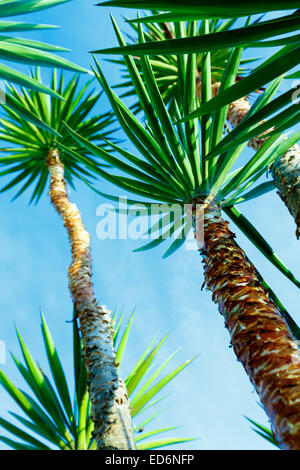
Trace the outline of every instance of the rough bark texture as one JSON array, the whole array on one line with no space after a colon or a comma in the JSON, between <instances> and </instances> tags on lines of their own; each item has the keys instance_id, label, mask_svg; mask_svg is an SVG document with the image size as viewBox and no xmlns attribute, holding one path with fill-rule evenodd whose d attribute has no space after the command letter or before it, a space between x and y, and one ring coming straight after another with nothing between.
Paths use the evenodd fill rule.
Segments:
<instances>
[{"instance_id":1,"label":"rough bark texture","mask_svg":"<svg viewBox=\"0 0 300 470\"><path fill-rule=\"evenodd\" d=\"M300 355L298 342L293 339L287 326L276 306L270 299L257 276L255 268L234 240L235 236L228 228L228 222L221 219L220 208L216 203L207 201L204 205L204 242L201 247L201 253L203 257L205 280L208 289L212 291L213 299L219 306L219 311L223 316L231 337L231 343L238 360L241 361L252 383L255 388L270 419L276 438L283 449L290 450L300 450ZM203 211L203 201L196 200L194 204L194 226L196 239L202 239L201 222L195 215L198 207Z\"/></svg>"},{"instance_id":2,"label":"rough bark texture","mask_svg":"<svg viewBox=\"0 0 300 470\"><path fill-rule=\"evenodd\" d=\"M270 170L274 180L275 185L278 190L279 195L286 205L296 224L296 235L299 240L300 233L300 148L297 144L292 147L282 156L275 161ZM231 103L228 110L227 119L233 128L237 127L249 110L251 106L248 100L244 97ZM263 144L267 138L263 139L262 136L257 136L249 141L248 145L257 151ZM214 96L218 93L220 83L218 82L212 84Z\"/></svg>"},{"instance_id":3,"label":"rough bark texture","mask_svg":"<svg viewBox=\"0 0 300 470\"><path fill-rule=\"evenodd\" d=\"M297 227L296 234L298 240L300 236L300 148L298 145L294 145L279 159L275 161L271 168L272 175L279 195L286 205L294 219Z\"/></svg>"},{"instance_id":4,"label":"rough bark texture","mask_svg":"<svg viewBox=\"0 0 300 470\"><path fill-rule=\"evenodd\" d=\"M53 205L62 219L67 230L71 246L72 262L69 268L69 286L72 298L78 314L84 349L84 354L89 383L89 390L92 407L92 415L94 423L94 434L98 450L119 450L135 449L135 444L133 436L128 398L126 388L118 373L113 346L112 327L110 315L106 308L98 305L93 288L91 278L92 270L91 266L90 237L83 225L80 213L76 206L69 201L64 178L64 168L56 149L51 149L48 154L47 161L51 181L50 186L50 197Z\"/></svg>"}]
</instances>

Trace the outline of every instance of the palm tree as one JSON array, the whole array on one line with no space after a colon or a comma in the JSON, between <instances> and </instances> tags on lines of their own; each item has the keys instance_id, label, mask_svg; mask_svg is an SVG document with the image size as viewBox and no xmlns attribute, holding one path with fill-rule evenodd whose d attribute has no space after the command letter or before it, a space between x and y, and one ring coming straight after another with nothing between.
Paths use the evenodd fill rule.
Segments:
<instances>
[{"instance_id":1,"label":"palm tree","mask_svg":"<svg viewBox=\"0 0 300 470\"><path fill-rule=\"evenodd\" d=\"M296 223L296 235L299 239L300 215L300 191L298 186L300 162L300 145L294 144L285 154L281 156L271 165L270 169L279 195L285 203ZM151 58L151 63L164 101L172 106L174 96L180 92L180 85L177 80L178 75L176 55L162 56L158 54ZM230 49L224 50L211 51L211 66L212 98L218 94L221 84L221 79L229 57ZM251 108L250 100L246 96L230 103L226 118L233 129L237 128L246 117ZM149 41L176 39L176 26L172 23L162 23L155 24L146 23L147 31L144 38ZM238 19L234 18L223 22L215 21L210 23L209 34L228 31ZM196 60L197 64L196 71L196 96L201 99L201 69L203 54L199 53ZM263 144L267 130L262 134L249 139L248 145L257 151ZM236 76L236 81L240 81L247 70L243 67ZM199 35L203 34L203 22L199 22L197 29ZM120 86L132 86L129 76L127 81ZM240 61L244 65L256 59ZM134 30L138 29L135 23L129 23ZM186 31L187 36L194 35L194 31ZM127 90L124 96L134 94L134 88L130 94ZM113 60L113 62L124 64L124 61ZM139 59L137 55L136 63L139 68ZM297 78L293 73L289 78ZM139 110L139 102L134 106ZM260 18L253 23L258 22Z\"/></svg>"},{"instance_id":2,"label":"palm tree","mask_svg":"<svg viewBox=\"0 0 300 470\"><path fill-rule=\"evenodd\" d=\"M156 232L156 238L138 250L143 250L158 246L174 233L175 239L166 251L165 256L170 255L184 243L188 228L192 226L203 258L206 287L211 291L230 333L232 346L259 395L281 445L287 449L300 449L300 398L299 394L300 356L297 343L286 324L280 309L271 299L256 269L236 242L227 222L222 217L222 210L259 194L267 183L262 183L249 190L272 163L293 144L294 136L284 139L280 136L280 130L267 140L253 157L242 167L231 171L246 144L240 144L218 158L207 158L213 143L221 141L226 115L221 107L213 113L212 122L205 116L201 116L201 129L197 119L185 119L197 106L194 80L196 63L194 54L178 57L179 80L182 85L182 94L175 100L176 120L174 124L161 96L148 55L143 55L140 59L142 74L138 70L133 59L126 54L125 61L146 119L146 129L109 86L97 61L94 73L109 99L116 116L124 131L141 155L137 156L112 143L110 152L95 145L68 127L69 132L81 146L122 172L117 175L98 167L98 174L112 183L143 198L146 202L131 200L127 201L140 205L142 213L146 214L153 201L159 201L161 214L160 223L151 228L152 237ZM236 47L232 51L222 80L224 91L234 82L240 62L242 49ZM206 106L211 96L211 73L208 53L203 64L202 73L202 106ZM256 101L252 110L257 111L270 100L271 91L278 82L277 78ZM116 25L115 29L120 44L125 43ZM140 42L144 43L143 32L140 26L139 33ZM113 200L119 200L114 196L106 196ZM113 156L112 152L118 152L118 157ZM75 158L77 153L69 151Z\"/></svg>"},{"instance_id":3,"label":"palm tree","mask_svg":"<svg viewBox=\"0 0 300 470\"><path fill-rule=\"evenodd\" d=\"M178 69L180 65L175 56L160 56L150 56L150 61L161 96L169 110L170 115L177 117L176 110L176 98L184 91L178 76ZM243 142L247 142L249 137L255 136L255 131L250 126L258 122L268 113L270 107L274 112L274 103L265 104L272 99L282 80L281 77L271 85L258 104L257 110L253 107L244 121L237 130L232 132L211 150L210 155L214 156L218 155L217 149L222 150L228 150ZM298 287L300 286L296 278L278 257L266 241L247 218L234 205L223 207L226 212L239 228L260 251L263 255ZM212 87L211 95L217 95L220 85L220 79L229 63L230 49L211 52L210 66ZM153 41L165 34L171 37L176 30L179 35L193 34L197 29L197 25L189 26L181 25L179 30L176 26L162 24L161 28L151 24L147 25L149 30L144 39ZM247 99L242 98L222 109L222 118L232 116L231 122L234 122L241 112L244 116L245 106L249 112ZM202 74L201 69L206 54L197 53L196 60L196 102L198 106L202 87L201 82L197 78ZM120 97L134 96L136 92L129 72L125 70L125 82L115 85L115 88L130 87ZM211 23L210 28L220 33L227 30L233 23L232 19L222 25ZM259 195L268 191L274 189L274 182L269 182L260 186L257 191ZM135 112L141 111L140 96L130 108ZM236 75L233 81L240 80L245 72L243 68L237 67ZM214 142L220 139L224 129L219 128L214 137ZM120 51L126 51L125 43L119 34ZM142 73L139 57L134 57L136 67ZM293 93L293 89L287 93L284 101L286 105ZM125 56L124 59L110 61L127 66ZM263 143L263 139L253 139L249 142L255 141L257 145ZM293 144L298 140L299 132L293 137ZM204 31L203 21L198 32ZM250 62L241 59L239 64L244 64ZM145 45L137 44L137 51ZM255 191L250 193L250 197L255 196ZM137 27L132 23L135 31ZM283 104L280 98L280 107ZM237 198L236 203L241 201Z\"/></svg>"},{"instance_id":4,"label":"palm tree","mask_svg":"<svg viewBox=\"0 0 300 470\"><path fill-rule=\"evenodd\" d=\"M55 69L52 75L51 88L56 95L50 97L33 90L27 91L23 88L20 93L11 85L9 89L10 96L19 104L35 114L45 124L46 130L31 122L27 122L17 113L3 104L6 116L1 122L0 139L12 143L13 147L0 149L9 155L0 158L0 164L3 168L0 175L16 175L2 188L2 192L23 183L16 197L35 184L31 200L39 200L49 180L51 201L66 227L71 247L72 263L69 269L69 286L73 302L80 322L86 365L89 377L92 408L95 427L95 437L98 447L102 449L126 449L135 447L133 439L127 392L116 365L112 334L111 318L106 308L97 303L91 278L92 272L89 233L85 230L78 207L69 200L66 183L73 187L73 179L90 180L97 161L73 142L63 125L63 120L91 141L98 141L109 136L112 131L106 129L113 121L111 113L88 117L98 101L100 94L89 91L90 82L79 88L79 77L75 76L64 86L63 74L58 80ZM70 156L66 149L77 150L76 158ZM40 82L39 69L33 78ZM62 96L64 101L55 96Z\"/></svg>"},{"instance_id":5,"label":"palm tree","mask_svg":"<svg viewBox=\"0 0 300 470\"><path fill-rule=\"evenodd\" d=\"M13 449L20 450L96 450L96 442L93 436L94 425L91 416L91 404L89 399L86 370L82 353L81 340L77 320L73 320L73 371L75 382L74 405L71 399L71 389L66 376L57 350L44 316L41 314L41 326L44 345L51 375L47 375L33 358L21 335L17 332L24 363L18 360L16 356L11 353L14 362L23 378L31 391L31 395L24 392L18 387L13 384L3 371L0 371L0 383L17 404L21 412L25 413L26 419L21 414L11 413L17 423L0 418L0 425L13 436L0 436L0 440ZM130 402L132 419L139 420L139 415L150 407L157 405L164 397L159 397L160 391L192 361L189 360L162 376L162 372L172 359L176 352L153 368L153 363L168 336L164 336L159 342L155 338L145 350L129 374L125 381ZM138 450L155 449L194 440L190 438L171 437L148 440L163 433L173 431L177 427L169 427L145 431L160 411L156 410L149 416L144 416L142 422L138 422L134 427L136 445ZM116 359L119 365L125 361L124 355L133 319L133 313L124 329L124 311L119 316L115 310L112 320L114 325L114 343L116 351ZM21 423L21 427L15 425Z\"/></svg>"},{"instance_id":6,"label":"palm tree","mask_svg":"<svg viewBox=\"0 0 300 470\"><path fill-rule=\"evenodd\" d=\"M279 190L279 194L287 204L297 224L300 223L300 194L298 188L298 172L300 153L300 147L295 143L284 155L279 157L270 167L276 186ZM176 55L160 55L150 56L150 61L162 97L169 110L170 114L174 113L174 99L181 91L180 84L178 80L178 68ZM247 129L247 122L240 125L250 111L251 105L247 96L230 103L226 117L231 126L238 129L228 139L228 144L232 145L230 140L239 135L240 129ZM221 84L221 79L230 55L230 49L212 51L210 60L211 66L212 98L218 94ZM174 23L163 23L146 23L145 41L149 42L175 39L178 29ZM127 88L120 97L135 96L135 90L123 59L119 60L113 59L109 61L125 66L123 83L118 84L115 88ZM226 21L211 21L209 29L211 34L227 31L233 26L237 19L233 18ZM201 78L202 74L201 69L205 53L197 53L196 58L196 97L201 101ZM193 36L196 30L199 35L203 34L203 21L192 27L186 28L185 24L180 25L186 36ZM257 151L265 142L264 134L250 139L248 145ZM256 59L245 59L240 61L243 66L238 70L235 81L240 81L248 70L243 67ZM241 230L251 239L248 227L235 217L235 221ZM137 112L142 110L138 99L131 108ZM134 31L138 32L138 26L133 22L128 22ZM137 68L141 70L139 56L134 57ZM128 37L136 43L139 39L131 37L128 33ZM256 243L258 247L262 252L262 245ZM253 23L259 22L260 18ZM298 228L296 234L298 235Z\"/></svg>"},{"instance_id":7,"label":"palm tree","mask_svg":"<svg viewBox=\"0 0 300 470\"><path fill-rule=\"evenodd\" d=\"M156 41L151 40L147 43L98 51L102 53L131 54L138 56L145 54L160 56L159 62L155 67L162 68L160 79L164 89L168 84L165 80L170 71L167 67L174 62L174 55L168 60L160 55L177 54L200 51L211 51L211 60L216 52L222 53L225 46L230 47L241 45L251 47L264 47L285 45L284 47L256 69L245 79L232 85L229 89L218 94L220 83L212 80L213 93L211 102L190 114L190 119L212 111L221 105L230 105L227 109L227 119L237 132L233 135L237 137L244 134L243 138L249 138L249 145L256 150L263 144L266 132L275 125L283 130L299 123L299 113L296 102L287 109L265 123L260 116L268 116L278 109L272 107L280 103L279 107L290 103L295 90L290 90L265 110L252 117L252 121L248 121L250 105L247 99L247 93L255 90L254 85L258 88L273 79L288 71L299 64L299 48L296 35L274 40L261 42L261 39L276 37L281 32L290 32L299 29L299 11L285 17L257 24L257 21L250 26L228 31L227 24L230 28L238 16L255 13L265 13L269 11L282 9L282 5L271 1L266 5L258 5L244 1L242 9L233 2L224 6L212 1L209 6L196 2L189 5L189 12L182 0L174 2L145 2L143 8L160 8L169 13L162 13L131 21L146 23L156 37ZM295 143L269 167L279 195L293 217L296 224L296 237L300 237L300 196L299 183L300 147ZM165 21L180 21L205 17L212 18L206 30L201 25L197 36L195 27L182 36L182 26L175 26L175 31L165 25ZM103 5L121 6L137 8L138 4L134 1L111 0ZM215 18L230 17L224 24L225 28L220 30ZM157 34L158 28L152 24L156 22L160 23L165 31L165 35ZM286 9L296 8L296 2L285 2ZM166 93L169 100L174 90L170 86ZM212 149L212 154L221 153L221 146ZM288 78L298 78L298 73L288 76ZM232 135L231 142L232 147L236 144ZM238 125L243 121L244 126ZM248 128L251 132L244 132Z\"/></svg>"}]
</instances>

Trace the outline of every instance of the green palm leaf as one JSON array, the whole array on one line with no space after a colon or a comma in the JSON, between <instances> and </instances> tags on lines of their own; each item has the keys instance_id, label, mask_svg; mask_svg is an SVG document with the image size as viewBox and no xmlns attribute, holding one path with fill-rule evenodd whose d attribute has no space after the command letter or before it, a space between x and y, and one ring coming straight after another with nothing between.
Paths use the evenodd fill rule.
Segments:
<instances>
[{"instance_id":1,"label":"green palm leaf","mask_svg":"<svg viewBox=\"0 0 300 470\"><path fill-rule=\"evenodd\" d=\"M245 96L269 82L284 74L289 70L298 65L300 48L295 49L288 46L280 50L280 55L266 61L256 69L247 77L244 78L213 98L199 109L184 118L188 119L210 113L216 110L218 107L226 105L236 100Z\"/></svg>"},{"instance_id":2,"label":"green palm leaf","mask_svg":"<svg viewBox=\"0 0 300 470\"><path fill-rule=\"evenodd\" d=\"M176 438L165 438L167 439L162 439L142 444L137 444L137 449L140 450L148 450L160 448L172 445L180 444L194 440L195 439L190 439L188 438L184 439Z\"/></svg>"},{"instance_id":3,"label":"green palm leaf","mask_svg":"<svg viewBox=\"0 0 300 470\"><path fill-rule=\"evenodd\" d=\"M141 393L138 394L131 400L132 414L133 417L142 412L145 408L147 404L151 401L153 397L159 393L162 389L166 385L189 364L190 364L193 358L180 366L178 366L175 370L168 374L153 386L154 387L149 388Z\"/></svg>"},{"instance_id":4,"label":"green palm leaf","mask_svg":"<svg viewBox=\"0 0 300 470\"><path fill-rule=\"evenodd\" d=\"M246 417L247 420L255 427L251 428L259 435L275 446L280 449L280 447L274 436L274 435L271 430L249 418Z\"/></svg>"},{"instance_id":5,"label":"green palm leaf","mask_svg":"<svg viewBox=\"0 0 300 470\"><path fill-rule=\"evenodd\" d=\"M52 375L54 379L56 387L58 391L60 399L68 416L71 427L74 433L74 427L75 419L73 415L71 400L67 382L57 351L49 330L47 324L43 315L41 315L42 325L42 332L48 360L51 370Z\"/></svg>"},{"instance_id":6,"label":"green palm leaf","mask_svg":"<svg viewBox=\"0 0 300 470\"><path fill-rule=\"evenodd\" d=\"M262 4L260 1L243 1L243 3L233 0L226 2L226 6L222 0L213 0L208 3L206 0L190 0L188 5L189 13L201 18L220 18L236 16L240 16L260 13L277 10L284 10L298 8L299 6L297 0L281 1L283 0L268 0ZM181 0L152 0L143 2L142 8L150 10L173 11L178 15L187 13L187 5ZM138 0L111 0L100 3L98 5L109 6L116 6L126 8L131 8L138 9L142 6Z\"/></svg>"},{"instance_id":7,"label":"green palm leaf","mask_svg":"<svg viewBox=\"0 0 300 470\"><path fill-rule=\"evenodd\" d=\"M71 0L6 0L8 1L3 0L0 5L0 17L5 17L21 15L34 12L40 11L46 9L47 9L67 2Z\"/></svg>"},{"instance_id":8,"label":"green palm leaf","mask_svg":"<svg viewBox=\"0 0 300 470\"><path fill-rule=\"evenodd\" d=\"M255 46L264 47L274 47L273 42L258 42L258 41L297 30L299 29L299 15L293 14L283 18L275 19L228 31L214 33L210 34L208 33L180 39L172 39L147 43L96 50L94 53L109 54L136 55L142 56L152 54L185 54L193 52L205 52L237 46L251 47L253 42ZM289 43L290 39L286 38L280 41L281 44ZM297 39L293 38L293 42L299 42L299 36ZM139 23L144 22L144 18L140 18Z\"/></svg>"},{"instance_id":9,"label":"green palm leaf","mask_svg":"<svg viewBox=\"0 0 300 470\"><path fill-rule=\"evenodd\" d=\"M31 31L49 29L55 29L58 27L51 25L46 25L41 24L39 25L21 22L9 21L0 21L0 32L12 32L27 31Z\"/></svg>"},{"instance_id":10,"label":"green palm leaf","mask_svg":"<svg viewBox=\"0 0 300 470\"><path fill-rule=\"evenodd\" d=\"M7 60L16 63L27 63L33 65L41 65L49 67L56 67L73 71L86 73L87 70L51 52L65 52L65 48L44 43L16 37L0 36L0 60ZM36 12L65 3L70 0L11 0L0 2L0 18L27 14L28 13ZM35 78L29 79L25 74L3 64L0 64L0 79L8 81L38 91L50 94L57 96L54 91L38 82ZM0 21L0 33L26 31L32 31L42 29L51 29L56 27L49 25L42 25L10 21Z\"/></svg>"}]
</instances>

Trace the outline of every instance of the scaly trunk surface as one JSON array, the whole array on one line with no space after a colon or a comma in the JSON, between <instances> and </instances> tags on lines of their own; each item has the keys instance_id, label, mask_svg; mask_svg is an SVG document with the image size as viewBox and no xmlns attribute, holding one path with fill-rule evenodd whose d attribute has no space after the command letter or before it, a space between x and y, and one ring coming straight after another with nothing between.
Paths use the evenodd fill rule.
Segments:
<instances>
[{"instance_id":1,"label":"scaly trunk surface","mask_svg":"<svg viewBox=\"0 0 300 470\"><path fill-rule=\"evenodd\" d=\"M300 233L300 147L296 144L282 156L277 159L272 165L270 170L279 195L286 205L296 224L296 235L299 240ZM244 97L231 103L228 110L227 119L234 129L244 118L251 106L248 100ZM250 140L248 145L257 151L261 147L267 138L263 139L261 135ZM217 82L213 84L213 94L216 95L221 84Z\"/></svg>"},{"instance_id":2,"label":"scaly trunk surface","mask_svg":"<svg viewBox=\"0 0 300 470\"><path fill-rule=\"evenodd\" d=\"M217 203L198 199L194 201L193 210L193 223L196 237L203 257L205 280L208 289L212 291L213 300L217 303L231 337L231 343L238 360L241 361L249 377L259 396L272 425L276 438L283 449L290 450L300 450L300 355L298 343L292 336L286 324L275 305L261 284L254 266L247 258L243 250L234 242L235 235L228 229L228 222L223 220L221 216L221 209Z\"/></svg>"},{"instance_id":3,"label":"scaly trunk surface","mask_svg":"<svg viewBox=\"0 0 300 470\"><path fill-rule=\"evenodd\" d=\"M136 449L132 429L128 396L126 388L118 373L113 346L113 331L109 311L97 303L91 278L92 270L91 266L90 237L83 225L80 213L75 204L70 202L66 191L66 186L64 178L64 167L60 159L59 152L55 149L51 149L48 154L46 162L49 170L50 178L50 193L51 202L62 219L68 233L71 247L72 263L69 268L69 286L73 302L78 314L84 349L84 357L87 370L94 428L94 436L99 450L121 450Z\"/></svg>"}]
</instances>

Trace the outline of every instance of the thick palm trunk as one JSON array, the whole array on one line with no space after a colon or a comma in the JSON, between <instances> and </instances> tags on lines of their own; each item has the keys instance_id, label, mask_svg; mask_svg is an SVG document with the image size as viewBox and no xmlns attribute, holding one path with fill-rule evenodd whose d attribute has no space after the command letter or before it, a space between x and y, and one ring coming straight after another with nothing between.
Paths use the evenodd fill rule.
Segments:
<instances>
[{"instance_id":1,"label":"thick palm trunk","mask_svg":"<svg viewBox=\"0 0 300 470\"><path fill-rule=\"evenodd\" d=\"M279 195L286 205L296 224L296 235L298 239L300 235L300 148L297 144L292 147L282 156L277 159L271 167L271 173L273 177L275 185L278 190ZM231 103L228 110L227 119L233 128L237 127L249 110L251 106L246 97L244 97ZM249 146L256 150L258 150L263 144L265 140L259 136L249 140ZM213 84L213 92L216 96L221 83L217 82Z\"/></svg>"},{"instance_id":2,"label":"thick palm trunk","mask_svg":"<svg viewBox=\"0 0 300 470\"><path fill-rule=\"evenodd\" d=\"M76 205L71 203L67 195L64 177L64 167L60 160L58 151L54 149L49 151L47 163L51 180L50 187L51 202L61 217L67 230L71 246L72 258L72 263L69 269L69 286L72 298L78 314L84 349L85 364L87 369L94 427L94 436L99 450L135 449L131 421L128 398L126 388L118 373L113 346L111 319L109 313L103 306L99 306L96 299L91 279L91 265L90 238L82 223L81 217Z\"/></svg>"},{"instance_id":3,"label":"thick palm trunk","mask_svg":"<svg viewBox=\"0 0 300 470\"><path fill-rule=\"evenodd\" d=\"M297 341L293 339L287 326L274 303L270 300L257 275L255 268L234 240L235 235L228 229L228 222L222 219L220 207L214 202L197 200L194 204L194 224L195 236L201 246L201 253L203 257L205 280L208 289L212 291L213 299L219 306L219 311L223 316L231 337L231 343L238 360L241 361L249 377L259 396L272 425L276 437L283 449L294 450L300 450L300 354ZM204 223L201 216L204 207ZM204 242L202 241L204 229Z\"/></svg>"}]
</instances>

